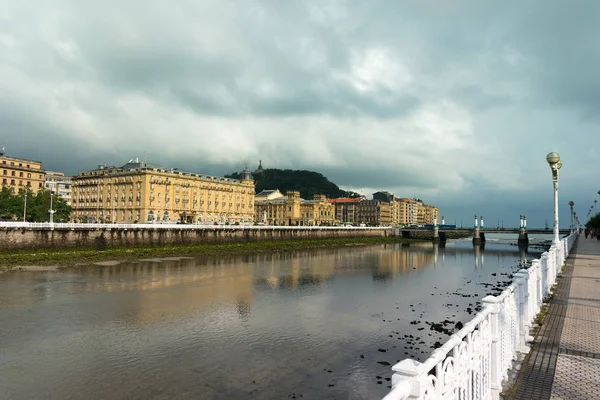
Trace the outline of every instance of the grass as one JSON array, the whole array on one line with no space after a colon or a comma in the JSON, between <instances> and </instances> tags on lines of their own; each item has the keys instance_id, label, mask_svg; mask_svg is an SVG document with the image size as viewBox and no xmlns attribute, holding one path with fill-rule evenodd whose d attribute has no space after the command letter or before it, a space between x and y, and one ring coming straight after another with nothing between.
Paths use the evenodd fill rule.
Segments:
<instances>
[{"instance_id":1,"label":"grass","mask_svg":"<svg viewBox=\"0 0 600 400\"><path fill-rule=\"evenodd\" d=\"M397 237L359 237L351 238L304 239L290 240L242 242L177 244L171 244L144 246L129 246L109 247L104 250L97 250L93 248L30 249L24 250L0 251L0 270L9 270L21 266L45 266L58 265L65 267L92 263L102 261L115 260L124 261L150 257L191 256L240 255L291 251L353 245L383 244L390 243L406 243L423 241L418 239L405 239Z\"/></svg>"}]
</instances>

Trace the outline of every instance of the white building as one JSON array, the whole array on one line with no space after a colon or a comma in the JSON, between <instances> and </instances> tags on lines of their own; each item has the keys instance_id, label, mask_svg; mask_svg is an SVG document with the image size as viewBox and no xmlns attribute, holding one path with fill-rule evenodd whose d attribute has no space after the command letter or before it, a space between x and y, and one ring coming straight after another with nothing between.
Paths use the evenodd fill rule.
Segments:
<instances>
[{"instance_id":1,"label":"white building","mask_svg":"<svg viewBox=\"0 0 600 400\"><path fill-rule=\"evenodd\" d=\"M71 205L71 196L72 188L71 177L63 175L65 173L48 171L46 173L45 187L50 190L54 193L60 195L66 201L69 206Z\"/></svg>"}]
</instances>

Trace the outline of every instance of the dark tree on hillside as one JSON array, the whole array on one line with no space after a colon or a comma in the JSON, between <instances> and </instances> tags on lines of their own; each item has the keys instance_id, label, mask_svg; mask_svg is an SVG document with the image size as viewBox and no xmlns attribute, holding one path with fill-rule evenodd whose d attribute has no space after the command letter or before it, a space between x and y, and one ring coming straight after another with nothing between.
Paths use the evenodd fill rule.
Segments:
<instances>
[{"instance_id":1,"label":"dark tree on hillside","mask_svg":"<svg viewBox=\"0 0 600 400\"><path fill-rule=\"evenodd\" d=\"M358 193L345 191L341 189L334 183L321 174L316 172L303 170L279 169L266 169L260 174L253 174L256 185L256 194L263 190L278 189L284 193L291 191L299 191L302 198L311 199L316 194L321 194L325 195L329 198L346 197L361 197ZM226 176L235 179L240 179L241 173L234 173Z\"/></svg>"}]
</instances>

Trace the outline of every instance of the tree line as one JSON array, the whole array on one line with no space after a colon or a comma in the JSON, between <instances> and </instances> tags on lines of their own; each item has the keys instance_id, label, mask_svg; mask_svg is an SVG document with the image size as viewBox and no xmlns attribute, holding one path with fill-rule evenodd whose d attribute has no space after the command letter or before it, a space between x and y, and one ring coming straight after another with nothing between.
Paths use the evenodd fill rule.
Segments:
<instances>
[{"instance_id":1,"label":"tree line","mask_svg":"<svg viewBox=\"0 0 600 400\"><path fill-rule=\"evenodd\" d=\"M50 190L42 189L35 193L30 190L25 190L21 189L17 194L7 187L3 187L0 193L0 220L7 221L23 221L24 212L26 222L48 222L50 218L50 205L52 197L52 208L54 211L53 222L68 222L72 209L62 197L56 194L52 195Z\"/></svg>"}]
</instances>

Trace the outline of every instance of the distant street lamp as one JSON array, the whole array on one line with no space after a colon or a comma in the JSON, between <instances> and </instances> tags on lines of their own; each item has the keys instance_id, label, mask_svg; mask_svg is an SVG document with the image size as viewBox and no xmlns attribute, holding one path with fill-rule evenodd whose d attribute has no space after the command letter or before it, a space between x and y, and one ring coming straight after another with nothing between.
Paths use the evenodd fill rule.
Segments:
<instances>
[{"instance_id":1,"label":"distant street lamp","mask_svg":"<svg viewBox=\"0 0 600 400\"><path fill-rule=\"evenodd\" d=\"M24 196L24 205L23 218L23 222L26 222L26 215L27 199L27 194L25 191Z\"/></svg>"},{"instance_id":2,"label":"distant street lamp","mask_svg":"<svg viewBox=\"0 0 600 400\"><path fill-rule=\"evenodd\" d=\"M570 232L573 233L574 226L573 211L574 202L573 201L569 201L570 208L571 212L571 217Z\"/></svg>"},{"instance_id":3,"label":"distant street lamp","mask_svg":"<svg viewBox=\"0 0 600 400\"><path fill-rule=\"evenodd\" d=\"M559 234L558 199L558 192L559 170L562 166L559 154L555 152L552 152L547 155L546 159L551 169L552 173L553 184L554 190L554 238L552 244L557 245L560 243Z\"/></svg>"},{"instance_id":4,"label":"distant street lamp","mask_svg":"<svg viewBox=\"0 0 600 400\"><path fill-rule=\"evenodd\" d=\"M597 214L596 207L597 200L595 198L594 203L594 212L595 216Z\"/></svg>"},{"instance_id":5,"label":"distant street lamp","mask_svg":"<svg viewBox=\"0 0 600 400\"><path fill-rule=\"evenodd\" d=\"M53 216L54 212L53 207L53 192L51 189L50 194L50 208L49 212L50 218L50 224L53 224Z\"/></svg>"}]
</instances>

